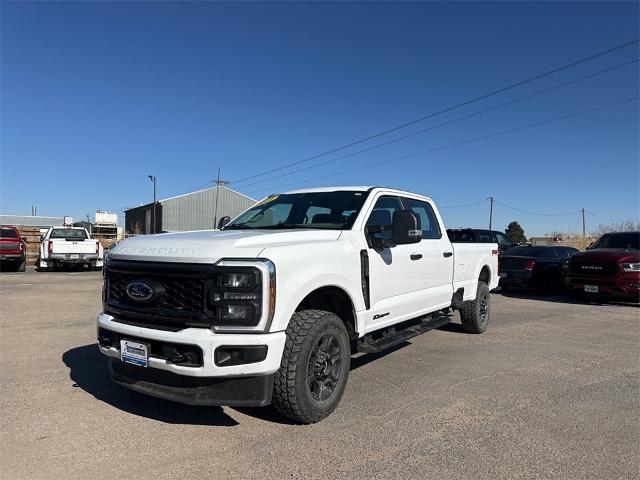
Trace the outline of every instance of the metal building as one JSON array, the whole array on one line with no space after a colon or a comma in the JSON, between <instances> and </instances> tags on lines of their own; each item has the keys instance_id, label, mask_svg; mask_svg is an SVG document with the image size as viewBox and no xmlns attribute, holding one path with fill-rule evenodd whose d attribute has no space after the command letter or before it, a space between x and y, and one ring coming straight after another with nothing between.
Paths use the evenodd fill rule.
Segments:
<instances>
[{"instance_id":1,"label":"metal building","mask_svg":"<svg viewBox=\"0 0 640 480\"><path fill-rule=\"evenodd\" d=\"M168 231L182 231L216 229L217 220L224 216L229 216L233 218L256 203L256 200L224 186L210 188L160 200L156 204L155 232ZM126 233L153 233L153 203L125 210L125 225Z\"/></svg>"},{"instance_id":2,"label":"metal building","mask_svg":"<svg viewBox=\"0 0 640 480\"><path fill-rule=\"evenodd\" d=\"M57 217L30 215L8 215L0 214L0 224L3 225L34 227L44 228L60 226L64 225L64 216Z\"/></svg>"}]
</instances>

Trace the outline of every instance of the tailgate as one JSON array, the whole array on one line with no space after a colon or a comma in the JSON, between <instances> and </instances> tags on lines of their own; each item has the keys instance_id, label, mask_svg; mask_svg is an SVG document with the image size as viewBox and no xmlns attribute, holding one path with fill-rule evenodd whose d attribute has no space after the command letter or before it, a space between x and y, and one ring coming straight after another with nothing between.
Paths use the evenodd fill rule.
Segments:
<instances>
[{"instance_id":1,"label":"tailgate","mask_svg":"<svg viewBox=\"0 0 640 480\"><path fill-rule=\"evenodd\" d=\"M70 241L62 239L54 239L53 241L52 252L54 254L65 254L69 253L86 254L96 254L96 241L92 240Z\"/></svg>"},{"instance_id":2,"label":"tailgate","mask_svg":"<svg viewBox=\"0 0 640 480\"><path fill-rule=\"evenodd\" d=\"M0 242L0 252L5 251L12 251L19 250L20 248L20 243L17 241L13 242Z\"/></svg>"}]
</instances>

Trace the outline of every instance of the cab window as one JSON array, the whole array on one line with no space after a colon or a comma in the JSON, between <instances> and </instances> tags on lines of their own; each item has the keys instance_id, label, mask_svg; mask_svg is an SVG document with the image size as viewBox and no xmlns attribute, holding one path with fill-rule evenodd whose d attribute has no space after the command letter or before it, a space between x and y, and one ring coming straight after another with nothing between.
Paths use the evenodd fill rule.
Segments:
<instances>
[{"instance_id":1,"label":"cab window","mask_svg":"<svg viewBox=\"0 0 640 480\"><path fill-rule=\"evenodd\" d=\"M403 198L402 202L405 209L413 211L419 219L422 231L422 239L440 239L442 235L438 222L432 207L429 203L414 199L408 198Z\"/></svg>"}]
</instances>

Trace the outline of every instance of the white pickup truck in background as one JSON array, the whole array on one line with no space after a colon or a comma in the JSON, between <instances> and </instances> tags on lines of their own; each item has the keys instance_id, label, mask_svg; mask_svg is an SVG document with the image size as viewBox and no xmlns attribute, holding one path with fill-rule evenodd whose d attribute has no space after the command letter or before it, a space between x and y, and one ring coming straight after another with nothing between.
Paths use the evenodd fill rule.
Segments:
<instances>
[{"instance_id":1,"label":"white pickup truck in background","mask_svg":"<svg viewBox=\"0 0 640 480\"><path fill-rule=\"evenodd\" d=\"M85 265L91 269L100 270L103 266L104 249L98 240L92 239L85 228L66 226L49 228L42 238L37 265L39 270L43 271L54 270L69 265Z\"/></svg>"},{"instance_id":2,"label":"white pickup truck in background","mask_svg":"<svg viewBox=\"0 0 640 480\"><path fill-rule=\"evenodd\" d=\"M485 332L490 318L490 290L498 286L497 244L475 243L451 245L441 218L432 200L417 194L381 187L339 187L301 190L265 198L219 230L160 234L126 239L109 252L104 271L104 308L97 320L99 350L108 357L112 381L146 394L190 404L263 406L272 403L283 414L302 423L318 422L334 410L343 395L349 373L352 348L362 352L377 352L449 322L451 310L459 310L464 330L474 333Z\"/></svg>"}]
</instances>

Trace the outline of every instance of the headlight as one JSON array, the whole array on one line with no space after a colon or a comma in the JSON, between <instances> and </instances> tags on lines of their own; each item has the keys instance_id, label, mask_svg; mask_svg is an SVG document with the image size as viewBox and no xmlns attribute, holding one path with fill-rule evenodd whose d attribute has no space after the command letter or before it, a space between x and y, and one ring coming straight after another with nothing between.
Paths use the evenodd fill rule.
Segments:
<instances>
[{"instance_id":1,"label":"headlight","mask_svg":"<svg viewBox=\"0 0 640 480\"><path fill-rule=\"evenodd\" d=\"M254 280L254 275L249 273L231 273L227 274L223 274L219 276L219 286L225 288L231 287L232 288L247 288L253 286Z\"/></svg>"},{"instance_id":2,"label":"headlight","mask_svg":"<svg viewBox=\"0 0 640 480\"><path fill-rule=\"evenodd\" d=\"M219 307L219 315L220 319L227 320L247 320L251 319L253 311L252 307L248 305L223 305Z\"/></svg>"},{"instance_id":3,"label":"headlight","mask_svg":"<svg viewBox=\"0 0 640 480\"><path fill-rule=\"evenodd\" d=\"M626 263L622 265L625 272L636 272L640 271L640 263Z\"/></svg>"},{"instance_id":4,"label":"headlight","mask_svg":"<svg viewBox=\"0 0 640 480\"><path fill-rule=\"evenodd\" d=\"M208 308L212 315L212 329L217 332L260 332L267 331L273 317L275 308L275 268L272 262L266 259L246 260L223 259L216 264L219 269L216 277L210 284L208 299Z\"/></svg>"}]
</instances>

